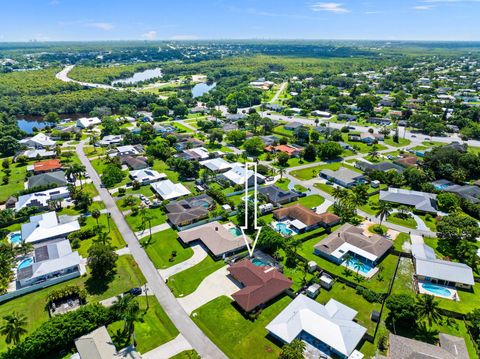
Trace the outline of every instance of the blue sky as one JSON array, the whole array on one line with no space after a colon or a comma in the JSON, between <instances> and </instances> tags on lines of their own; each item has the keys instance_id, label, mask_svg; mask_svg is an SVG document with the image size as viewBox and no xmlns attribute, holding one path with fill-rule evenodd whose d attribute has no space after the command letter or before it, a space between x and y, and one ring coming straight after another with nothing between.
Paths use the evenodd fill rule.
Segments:
<instances>
[{"instance_id":1,"label":"blue sky","mask_svg":"<svg viewBox=\"0 0 480 359\"><path fill-rule=\"evenodd\" d=\"M96 40L137 40L228 39L353 39L418 40L480 40L480 0L330 0L322 1L292 0L97 0L0 0L0 41L27 41L35 39L41 41Z\"/></svg>"}]
</instances>

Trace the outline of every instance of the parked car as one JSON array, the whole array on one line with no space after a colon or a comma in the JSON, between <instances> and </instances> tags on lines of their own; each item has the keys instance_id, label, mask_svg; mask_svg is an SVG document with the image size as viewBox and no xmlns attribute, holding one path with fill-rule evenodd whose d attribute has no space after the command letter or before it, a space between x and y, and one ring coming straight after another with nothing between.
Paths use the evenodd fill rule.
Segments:
<instances>
[{"instance_id":1,"label":"parked car","mask_svg":"<svg viewBox=\"0 0 480 359\"><path fill-rule=\"evenodd\" d=\"M142 288L138 287L133 287L135 288L132 288L125 293L126 294L130 294L134 296L138 296L142 294Z\"/></svg>"}]
</instances>

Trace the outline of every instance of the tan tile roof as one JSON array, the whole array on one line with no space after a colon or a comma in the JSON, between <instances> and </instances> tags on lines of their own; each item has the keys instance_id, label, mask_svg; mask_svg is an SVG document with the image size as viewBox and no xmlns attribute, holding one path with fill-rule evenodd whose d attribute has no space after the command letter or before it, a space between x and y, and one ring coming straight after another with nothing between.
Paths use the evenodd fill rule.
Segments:
<instances>
[{"instance_id":1,"label":"tan tile roof","mask_svg":"<svg viewBox=\"0 0 480 359\"><path fill-rule=\"evenodd\" d=\"M327 213L319 214L299 204L294 205L278 209L272 212L275 218L279 219L287 217L297 219L309 227L316 224L320 223L329 225L336 222L341 218L334 214L326 212Z\"/></svg>"}]
</instances>

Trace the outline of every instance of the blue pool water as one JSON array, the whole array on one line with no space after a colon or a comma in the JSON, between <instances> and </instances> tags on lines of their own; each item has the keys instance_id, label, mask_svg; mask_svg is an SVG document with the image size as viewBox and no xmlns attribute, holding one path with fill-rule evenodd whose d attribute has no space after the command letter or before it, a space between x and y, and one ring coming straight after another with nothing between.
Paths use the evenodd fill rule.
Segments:
<instances>
[{"instance_id":1,"label":"blue pool water","mask_svg":"<svg viewBox=\"0 0 480 359\"><path fill-rule=\"evenodd\" d=\"M14 244L18 244L20 243L22 239L21 234L20 232L10 233L9 239L10 243Z\"/></svg>"},{"instance_id":2,"label":"blue pool water","mask_svg":"<svg viewBox=\"0 0 480 359\"><path fill-rule=\"evenodd\" d=\"M279 222L275 225L275 229L283 235L292 235L293 231L287 227L287 224Z\"/></svg>"},{"instance_id":3,"label":"blue pool water","mask_svg":"<svg viewBox=\"0 0 480 359\"><path fill-rule=\"evenodd\" d=\"M434 189L441 190L442 190L450 186L450 184L441 184L433 186L436 188Z\"/></svg>"},{"instance_id":4,"label":"blue pool water","mask_svg":"<svg viewBox=\"0 0 480 359\"><path fill-rule=\"evenodd\" d=\"M350 269L356 272L358 271L358 272L367 275L365 274L369 273L374 267L359 258L354 257L349 260L345 262L346 266ZM360 268L357 267L357 264L360 264Z\"/></svg>"},{"instance_id":5,"label":"blue pool water","mask_svg":"<svg viewBox=\"0 0 480 359\"><path fill-rule=\"evenodd\" d=\"M18 269L22 269L27 267L31 265L33 262L33 258L30 257L25 259L18 265Z\"/></svg>"},{"instance_id":6,"label":"blue pool water","mask_svg":"<svg viewBox=\"0 0 480 359\"><path fill-rule=\"evenodd\" d=\"M253 264L257 266L268 266L268 263L266 263L261 260L257 258L254 258L251 260L252 264Z\"/></svg>"},{"instance_id":7,"label":"blue pool water","mask_svg":"<svg viewBox=\"0 0 480 359\"><path fill-rule=\"evenodd\" d=\"M429 283L422 283L422 285L421 285L424 290L433 294L436 295L448 297L452 296L453 294L449 289L444 287Z\"/></svg>"},{"instance_id":8,"label":"blue pool water","mask_svg":"<svg viewBox=\"0 0 480 359\"><path fill-rule=\"evenodd\" d=\"M228 230L232 235L237 237L242 235L242 233L240 229L236 227L232 227L234 228L229 228Z\"/></svg>"}]
</instances>

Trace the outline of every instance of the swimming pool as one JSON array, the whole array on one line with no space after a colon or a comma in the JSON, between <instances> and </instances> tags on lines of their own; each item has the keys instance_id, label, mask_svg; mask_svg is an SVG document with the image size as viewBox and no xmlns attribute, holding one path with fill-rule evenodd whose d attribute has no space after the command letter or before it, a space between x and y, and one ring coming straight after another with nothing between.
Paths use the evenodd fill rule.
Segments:
<instances>
[{"instance_id":1,"label":"swimming pool","mask_svg":"<svg viewBox=\"0 0 480 359\"><path fill-rule=\"evenodd\" d=\"M450 297L454 295L454 293L450 290L448 288L437 285L430 283L422 283L421 286L425 291L430 293L434 295L445 297Z\"/></svg>"},{"instance_id":2,"label":"swimming pool","mask_svg":"<svg viewBox=\"0 0 480 359\"><path fill-rule=\"evenodd\" d=\"M233 236L237 237L242 235L242 233L240 229L236 227L231 227L233 228L229 228L228 230Z\"/></svg>"},{"instance_id":3,"label":"swimming pool","mask_svg":"<svg viewBox=\"0 0 480 359\"><path fill-rule=\"evenodd\" d=\"M8 240L13 244L18 244L22 241L22 237L20 232L14 232L9 234Z\"/></svg>"},{"instance_id":4,"label":"swimming pool","mask_svg":"<svg viewBox=\"0 0 480 359\"><path fill-rule=\"evenodd\" d=\"M278 222L275 226L276 231L285 236L287 236L292 235L293 231L287 227L287 224L285 223Z\"/></svg>"},{"instance_id":5,"label":"swimming pool","mask_svg":"<svg viewBox=\"0 0 480 359\"><path fill-rule=\"evenodd\" d=\"M25 268L29 266L33 263L33 259L34 258L31 257L27 258L23 260L22 261L18 266L18 268L19 270Z\"/></svg>"},{"instance_id":6,"label":"swimming pool","mask_svg":"<svg viewBox=\"0 0 480 359\"><path fill-rule=\"evenodd\" d=\"M356 272L358 272L364 275L368 274L374 267L370 264L360 258L353 257L346 261L344 262L345 266L352 270Z\"/></svg>"},{"instance_id":7,"label":"swimming pool","mask_svg":"<svg viewBox=\"0 0 480 359\"><path fill-rule=\"evenodd\" d=\"M252 264L253 264L257 266L268 266L268 263L266 263L261 260L257 258L254 258L251 260Z\"/></svg>"},{"instance_id":8,"label":"swimming pool","mask_svg":"<svg viewBox=\"0 0 480 359\"><path fill-rule=\"evenodd\" d=\"M434 189L440 190L444 190L446 188L450 187L450 184L440 184L433 186L436 188Z\"/></svg>"},{"instance_id":9,"label":"swimming pool","mask_svg":"<svg viewBox=\"0 0 480 359\"><path fill-rule=\"evenodd\" d=\"M208 201L200 199L199 199L191 202L190 203L192 207L202 207L207 208L211 205L210 204Z\"/></svg>"}]
</instances>

